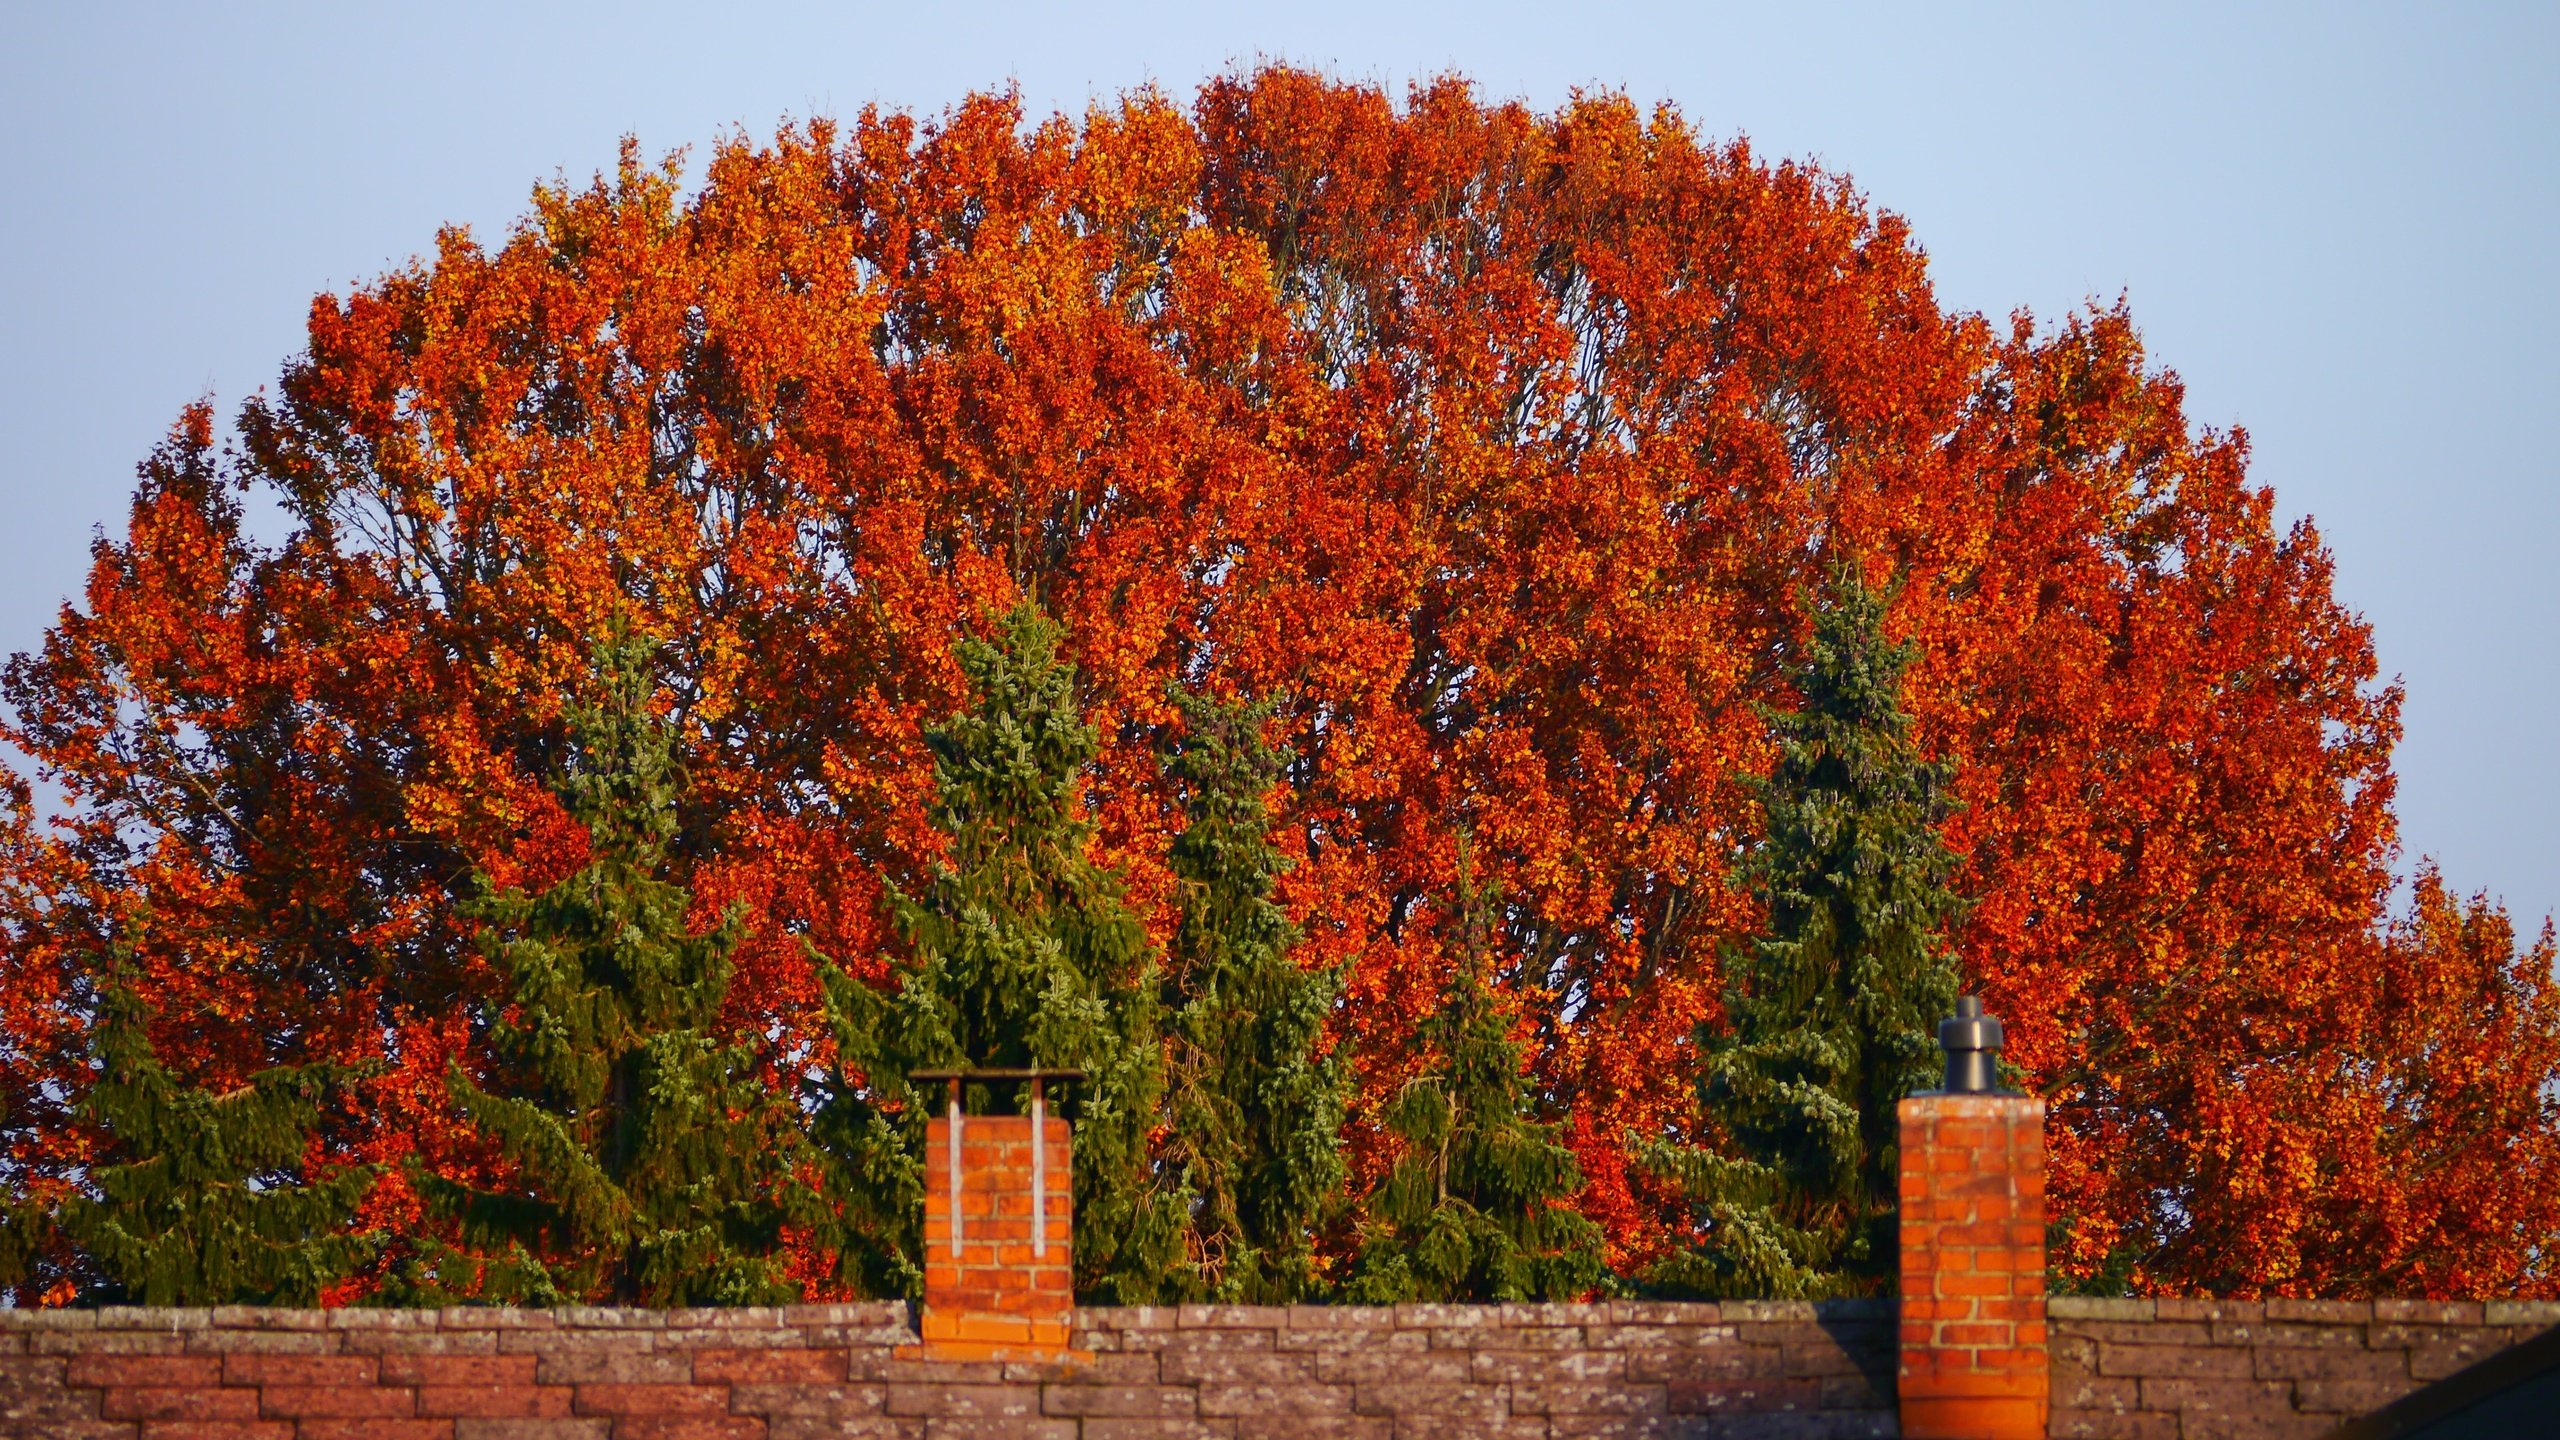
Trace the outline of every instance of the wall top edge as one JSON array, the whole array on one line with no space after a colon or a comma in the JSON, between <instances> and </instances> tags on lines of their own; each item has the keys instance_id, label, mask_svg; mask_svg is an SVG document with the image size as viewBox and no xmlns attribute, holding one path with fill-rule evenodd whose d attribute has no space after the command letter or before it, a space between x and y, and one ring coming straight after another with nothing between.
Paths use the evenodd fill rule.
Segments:
<instances>
[{"instance_id":1,"label":"wall top edge","mask_svg":"<svg viewBox=\"0 0 2560 1440\"><path fill-rule=\"evenodd\" d=\"M617 1307L388 1309L341 1309L112 1307L44 1310L0 1309L0 1330L315 1331L452 1330L759 1330L809 1328L912 1328L912 1310L903 1300L840 1304L668 1310ZM1679 1326L1883 1322L1894 1316L1895 1302L1881 1298L1813 1302L1617 1300L1577 1303L1122 1307L1086 1307L1073 1314L1076 1328L1097 1331L1247 1328L1304 1330ZM2290 1300L2133 1299L2055 1296L2045 1302L2051 1321L2474 1325L2513 1327L2560 1325L2560 1301Z\"/></svg>"},{"instance_id":2,"label":"wall top edge","mask_svg":"<svg viewBox=\"0 0 2560 1440\"><path fill-rule=\"evenodd\" d=\"M341 1330L676 1330L907 1326L913 1314L905 1301L854 1304L660 1310L621 1307L385 1309L352 1307L335 1309L110 1307L42 1310L0 1309L0 1328L319 1331ZM1883 1299L1845 1299L1814 1302L1628 1300L1570 1303L1237 1306L1087 1307L1074 1312L1077 1327L1096 1330L1396 1328L1423 1329L1857 1322L1891 1320L1895 1304Z\"/></svg>"}]
</instances>

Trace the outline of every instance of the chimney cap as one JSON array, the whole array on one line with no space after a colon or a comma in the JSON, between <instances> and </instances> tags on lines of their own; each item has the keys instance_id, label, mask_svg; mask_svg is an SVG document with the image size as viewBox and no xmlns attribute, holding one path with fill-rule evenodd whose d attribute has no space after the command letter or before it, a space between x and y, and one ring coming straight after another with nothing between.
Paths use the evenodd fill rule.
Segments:
<instances>
[{"instance_id":1,"label":"chimney cap","mask_svg":"<svg viewBox=\"0 0 2560 1440\"><path fill-rule=\"evenodd\" d=\"M1942 1094L2000 1094L2005 1093L1998 1084L1995 1057L2005 1039L2001 1020L1986 1013L1978 996L1968 994L1958 998L1955 1014L1942 1020L1937 1027L1938 1040L1947 1059Z\"/></svg>"}]
</instances>

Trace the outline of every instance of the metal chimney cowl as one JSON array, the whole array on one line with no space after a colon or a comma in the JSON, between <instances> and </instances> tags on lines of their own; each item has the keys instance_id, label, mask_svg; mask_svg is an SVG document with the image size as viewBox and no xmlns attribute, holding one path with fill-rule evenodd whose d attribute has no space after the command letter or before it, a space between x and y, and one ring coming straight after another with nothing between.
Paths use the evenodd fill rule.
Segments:
<instances>
[{"instance_id":1,"label":"metal chimney cowl","mask_svg":"<svg viewBox=\"0 0 2560 1440\"><path fill-rule=\"evenodd\" d=\"M1947 1057L1942 1094L2001 1094L1997 1079L1996 1055L2005 1040L2001 1020L1985 1013L1978 996L1966 995L1959 998L1954 1015L1942 1020L1937 1027L1938 1040Z\"/></svg>"}]
</instances>

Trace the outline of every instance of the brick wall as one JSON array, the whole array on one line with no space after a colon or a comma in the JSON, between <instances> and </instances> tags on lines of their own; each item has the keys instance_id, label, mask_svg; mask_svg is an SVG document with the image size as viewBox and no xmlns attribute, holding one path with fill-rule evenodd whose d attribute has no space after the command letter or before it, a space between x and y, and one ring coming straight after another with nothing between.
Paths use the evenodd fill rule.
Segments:
<instances>
[{"instance_id":1,"label":"brick wall","mask_svg":"<svg viewBox=\"0 0 2560 1440\"><path fill-rule=\"evenodd\" d=\"M1034 1364L901 1358L918 1339L901 1304L730 1311L0 1311L0 1436L74 1440L731 1440L867 1437L1158 1440L1205 1436L1314 1440L1466 1435L1539 1437L1711 1435L1796 1440L1893 1435L1891 1310L1887 1306L1604 1304L1576 1306L1079 1310L1076 1363Z\"/></svg>"},{"instance_id":2,"label":"brick wall","mask_svg":"<svg viewBox=\"0 0 2560 1440\"><path fill-rule=\"evenodd\" d=\"M2560 1323L2560 1303L2519 1302L2055 1300L2049 1306L2054 1436L2104 1440L2197 1440L2201 1437L2313 1437Z\"/></svg>"},{"instance_id":3,"label":"brick wall","mask_svg":"<svg viewBox=\"0 0 2560 1440\"><path fill-rule=\"evenodd\" d=\"M731 1311L0 1311L0 1440L312 1440L340 1436L411 1440L807 1440L811 1437L1028 1437L1032 1440L1168 1440L1188 1436L1393 1440L1398 1436L1871 1438L1896 1434L1894 1309L1882 1303L1693 1305L1620 1302L1580 1306L1078 1310L1079 1364L986 1363L901 1358L919 1339L902 1304ZM2248 1303L2051 1300L2053 1435L2178 1440L2315 1434L2560 1321L2560 1304Z\"/></svg>"}]
</instances>

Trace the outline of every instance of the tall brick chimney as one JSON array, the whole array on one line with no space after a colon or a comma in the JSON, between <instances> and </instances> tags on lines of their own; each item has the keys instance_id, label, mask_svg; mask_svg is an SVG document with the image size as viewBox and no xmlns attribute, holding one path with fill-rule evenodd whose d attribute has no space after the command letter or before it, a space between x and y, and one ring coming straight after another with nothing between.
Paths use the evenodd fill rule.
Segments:
<instances>
[{"instance_id":1,"label":"tall brick chimney","mask_svg":"<svg viewBox=\"0 0 2560 1440\"><path fill-rule=\"evenodd\" d=\"M2001 1043L2001 1024L1968 995L1939 1030L1948 1070L1945 1089L1906 1097L1899 1106L1900 1339L1899 1386L1901 1431L1908 1440L2043 1440L2048 1428L2049 1386L2045 1305L2044 1102L1997 1088L1992 1059Z\"/></svg>"},{"instance_id":2,"label":"tall brick chimney","mask_svg":"<svg viewBox=\"0 0 2560 1440\"><path fill-rule=\"evenodd\" d=\"M1080 1071L1031 1069L916 1071L913 1080L947 1084L945 1111L929 1122L924 1230L925 1295L920 1327L924 1354L945 1359L1055 1359L1068 1355L1073 1305L1072 1258L1071 1139L1068 1123L1048 1110L1046 1084L1083 1078ZM1029 1114L965 1115L961 1096L965 1082L1025 1082Z\"/></svg>"}]
</instances>

